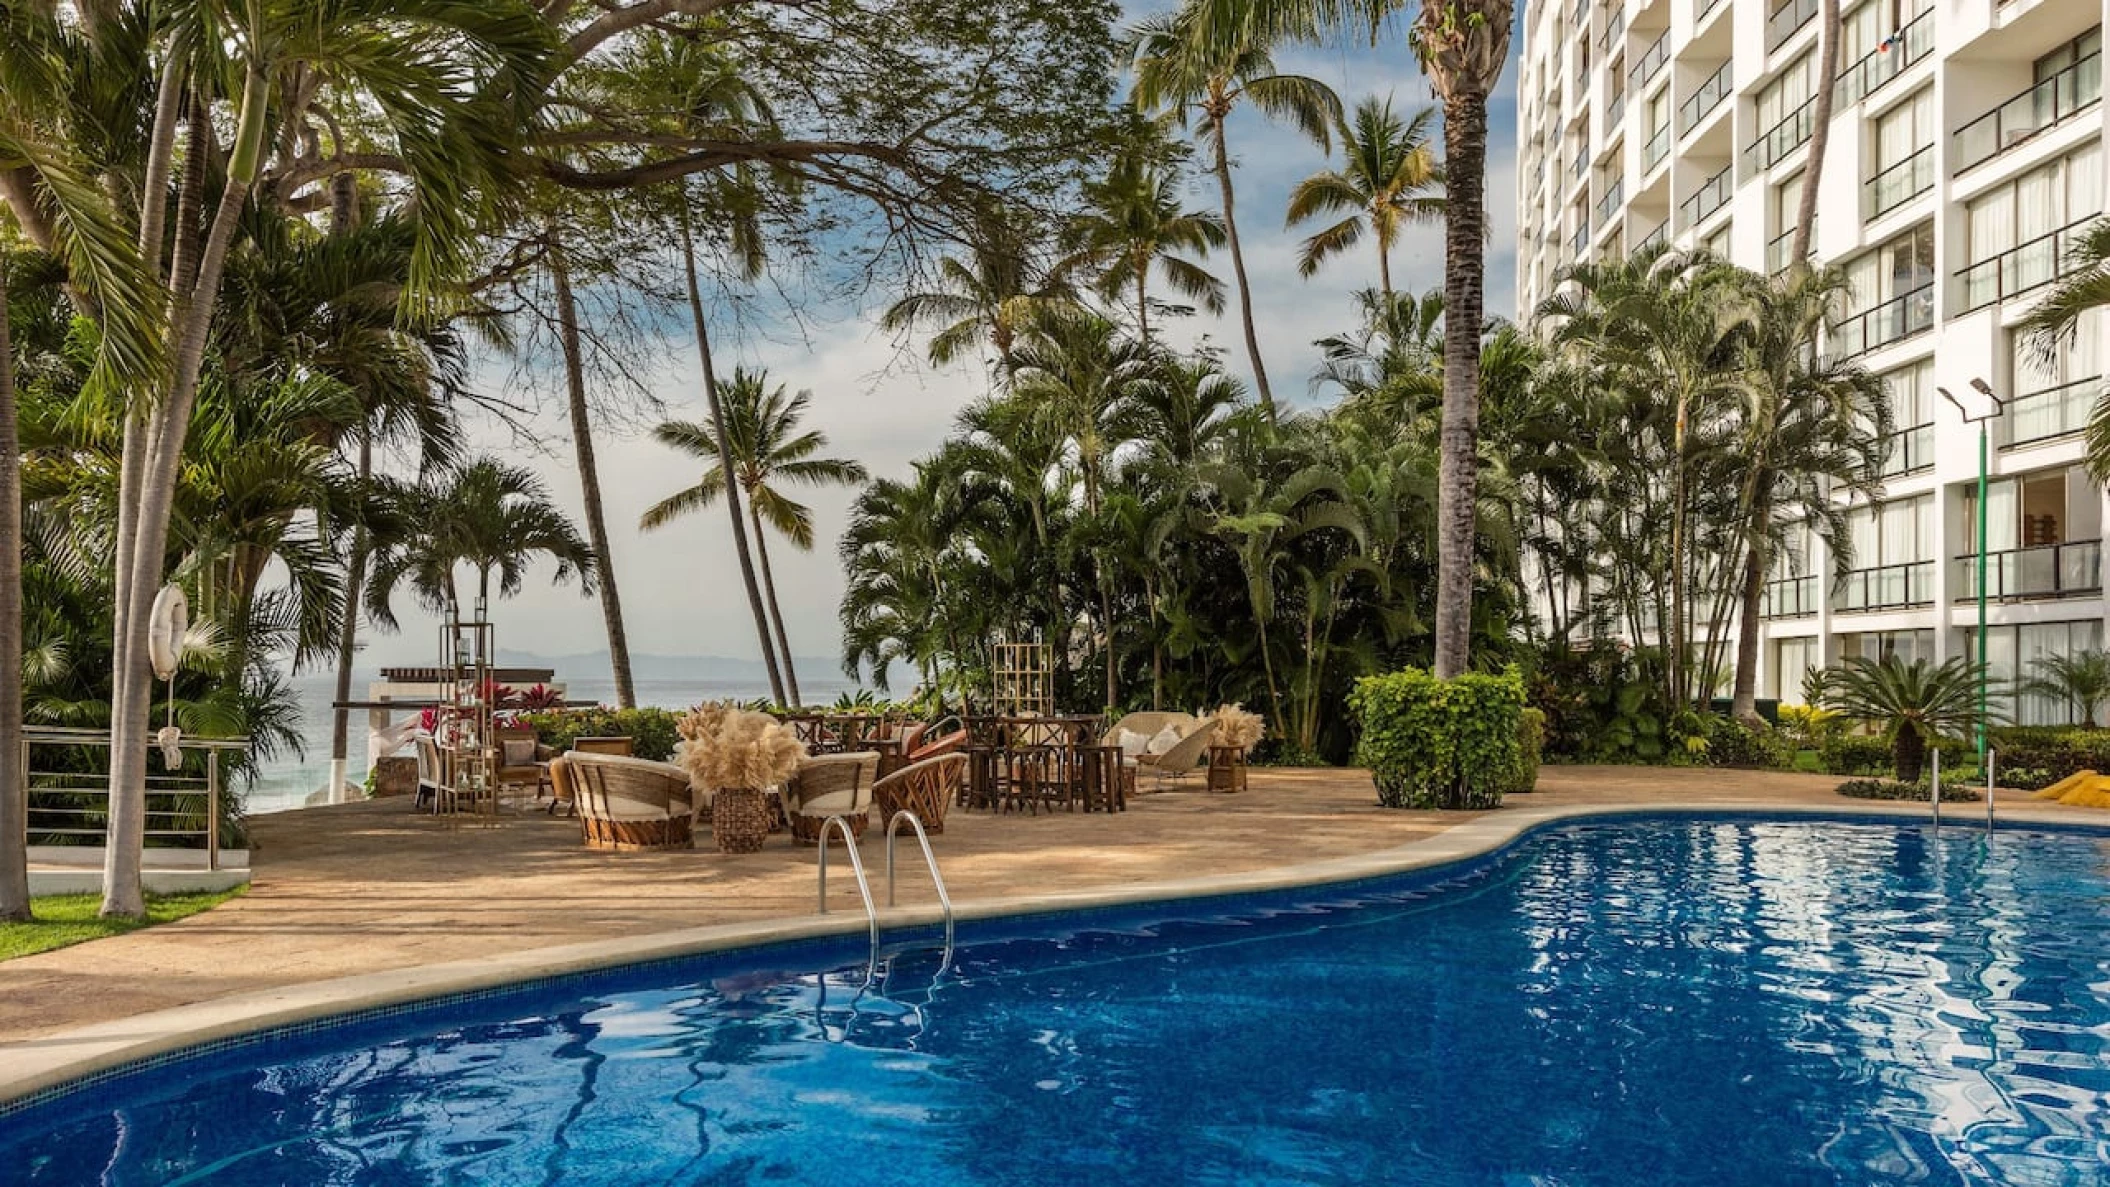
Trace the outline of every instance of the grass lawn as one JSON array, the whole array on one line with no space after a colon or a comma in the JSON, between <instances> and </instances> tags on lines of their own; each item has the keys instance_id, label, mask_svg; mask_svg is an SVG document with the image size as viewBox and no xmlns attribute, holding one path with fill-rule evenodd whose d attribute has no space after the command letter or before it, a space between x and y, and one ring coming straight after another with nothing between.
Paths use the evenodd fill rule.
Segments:
<instances>
[{"instance_id":1,"label":"grass lawn","mask_svg":"<svg viewBox=\"0 0 2110 1187\"><path fill-rule=\"evenodd\" d=\"M101 896L89 894L44 896L32 900L36 920L26 923L0 923L0 961L165 923L203 912L242 892L238 889L221 892L147 897L147 918L143 921L104 919L97 916Z\"/></svg>"},{"instance_id":2,"label":"grass lawn","mask_svg":"<svg viewBox=\"0 0 2110 1187\"><path fill-rule=\"evenodd\" d=\"M1800 750L1796 754L1792 769L1798 771L1816 773L1825 773L1819 752L1815 750Z\"/></svg>"}]
</instances>

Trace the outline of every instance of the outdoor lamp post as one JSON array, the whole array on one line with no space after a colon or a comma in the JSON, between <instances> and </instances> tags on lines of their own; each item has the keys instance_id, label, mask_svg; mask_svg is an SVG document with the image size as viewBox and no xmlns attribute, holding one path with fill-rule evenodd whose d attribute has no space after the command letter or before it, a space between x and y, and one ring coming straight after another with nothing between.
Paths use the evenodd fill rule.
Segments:
<instances>
[{"instance_id":1,"label":"outdoor lamp post","mask_svg":"<svg viewBox=\"0 0 2110 1187\"><path fill-rule=\"evenodd\" d=\"M1958 410L1966 424L1977 424L1979 432L1979 458L1976 506L1976 527L1977 673L1978 694L1977 701L1976 747L1980 771L1984 771L1987 752L1988 648L1987 637L1987 599L1989 423L2004 412L2005 404L1982 378L1973 377L1968 390L1961 399L1945 387L1937 387L1941 395Z\"/></svg>"}]
</instances>

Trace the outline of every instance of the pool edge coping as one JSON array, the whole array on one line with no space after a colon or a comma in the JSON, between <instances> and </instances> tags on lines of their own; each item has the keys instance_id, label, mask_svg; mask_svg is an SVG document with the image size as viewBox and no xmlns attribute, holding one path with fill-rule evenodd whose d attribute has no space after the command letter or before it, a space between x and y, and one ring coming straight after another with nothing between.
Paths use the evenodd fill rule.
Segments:
<instances>
[{"instance_id":1,"label":"pool edge coping","mask_svg":"<svg viewBox=\"0 0 2110 1187\"><path fill-rule=\"evenodd\" d=\"M868 927L862 912L829 912L656 932L296 983L202 1001L0 1045L0 1109L93 1076L193 1048L322 1019L488 991L525 982L765 945L857 935ZM1495 811L1459 821L1426 838L1365 853L1230 873L955 902L955 917L961 921L1022 917L1294 889L1410 873L1480 858L1544 827L1592 817L1705 815L1923 820L1927 806L1918 803L1788 804L1760 799L1697 804L1623 802ZM1999 823L2069 829L2109 823L2075 819L2062 811L2022 807L1996 813ZM932 924L941 917L934 902L879 912L886 927ZM1943 817L1963 828L1984 818L1962 803Z\"/></svg>"}]
</instances>

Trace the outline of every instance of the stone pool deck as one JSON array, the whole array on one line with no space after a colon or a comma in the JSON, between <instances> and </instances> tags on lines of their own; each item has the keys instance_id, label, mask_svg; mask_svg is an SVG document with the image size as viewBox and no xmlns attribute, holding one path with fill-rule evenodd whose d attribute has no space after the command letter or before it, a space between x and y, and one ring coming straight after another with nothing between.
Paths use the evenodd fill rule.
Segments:
<instances>
[{"instance_id":1,"label":"stone pool deck","mask_svg":"<svg viewBox=\"0 0 2110 1187\"><path fill-rule=\"evenodd\" d=\"M517 978L545 968L586 967L650 947L645 938L670 934L665 950L735 941L779 920L786 935L863 925L846 867L830 885L835 914L814 918L815 852L776 835L761 853L729 858L710 848L670 853L601 853L580 848L576 823L537 814L504 818L496 826L450 825L411 814L404 800L381 800L270 815L254 821L254 883L249 893L205 914L144 931L0 963L0 1067L57 1061L87 1034L112 1055L163 1024L141 1016L190 1005L166 1021L238 1032L243 1018L302 1008L319 982L360 987L329 999L341 1003L416 996L420 986L455 985L472 966ZM1871 806L1835 795L1836 777L1783 773L1604 767L1548 767L1536 792L1486 814L1380 810L1365 773L1339 770L1254 770L1248 793L1226 797L1193 790L1137 796L1126 814L993 815L954 811L935 843L954 901L964 908L1137 895L1199 878L1236 886L1348 876L1478 851L1552 815L1624 808L1731 807L1866 810ZM2003 818L2110 822L2110 813L2017 799L2002 802ZM919 862L910 856L903 875L902 902L927 906L933 898ZM861 847L882 897L883 846L876 828ZM1977 805L1955 805L1957 818L1984 818Z\"/></svg>"}]
</instances>

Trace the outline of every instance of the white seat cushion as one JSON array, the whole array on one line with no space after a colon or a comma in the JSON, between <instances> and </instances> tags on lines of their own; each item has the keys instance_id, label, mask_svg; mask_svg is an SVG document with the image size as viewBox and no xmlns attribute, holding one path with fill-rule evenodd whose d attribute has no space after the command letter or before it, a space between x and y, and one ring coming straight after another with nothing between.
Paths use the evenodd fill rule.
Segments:
<instances>
[{"instance_id":1,"label":"white seat cushion","mask_svg":"<svg viewBox=\"0 0 2110 1187\"><path fill-rule=\"evenodd\" d=\"M1151 755L1162 755L1173 749L1182 740L1182 735L1176 726L1169 724L1149 739L1145 752Z\"/></svg>"}]
</instances>

